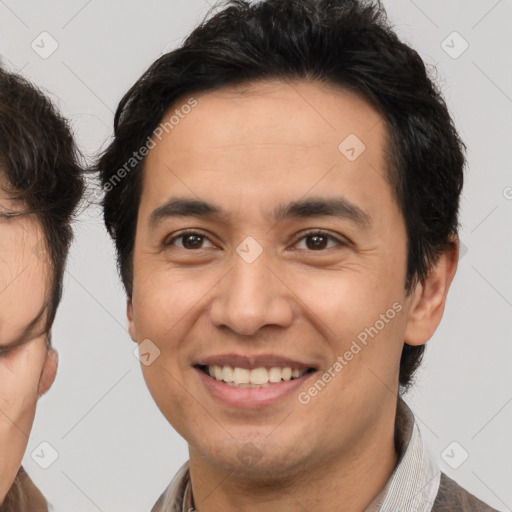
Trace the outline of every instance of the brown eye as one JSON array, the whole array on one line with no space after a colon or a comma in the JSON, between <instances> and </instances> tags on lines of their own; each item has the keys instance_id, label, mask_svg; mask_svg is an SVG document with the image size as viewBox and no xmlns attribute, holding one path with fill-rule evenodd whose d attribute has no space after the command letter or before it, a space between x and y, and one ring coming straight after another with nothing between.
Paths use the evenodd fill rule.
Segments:
<instances>
[{"instance_id":1,"label":"brown eye","mask_svg":"<svg viewBox=\"0 0 512 512\"><path fill-rule=\"evenodd\" d=\"M173 246L177 246L173 243L177 241L181 241L182 246L178 245L177 247L182 248L187 250L202 249L202 245L204 241L208 239L205 234L200 232L194 231L189 231L187 232L183 232L169 239L168 238L164 244L166 247Z\"/></svg>"},{"instance_id":2,"label":"brown eye","mask_svg":"<svg viewBox=\"0 0 512 512\"><path fill-rule=\"evenodd\" d=\"M305 239L308 240L308 238L311 243L310 244L306 243L307 247L311 249L324 249L328 243L328 239L329 238L324 235L319 234L317 235L310 235Z\"/></svg>"},{"instance_id":3,"label":"brown eye","mask_svg":"<svg viewBox=\"0 0 512 512\"><path fill-rule=\"evenodd\" d=\"M329 241L333 241L338 245L345 246L348 244L334 237L327 233L322 231L312 231L314 232L309 232L302 236L301 240L299 241L306 240L306 249L311 251L315 251L319 252L327 248Z\"/></svg>"},{"instance_id":4,"label":"brown eye","mask_svg":"<svg viewBox=\"0 0 512 512\"><path fill-rule=\"evenodd\" d=\"M201 245L204 237L201 235L194 234L190 234L188 235L184 235L180 238L186 242L183 244L185 249L195 249Z\"/></svg>"}]
</instances>

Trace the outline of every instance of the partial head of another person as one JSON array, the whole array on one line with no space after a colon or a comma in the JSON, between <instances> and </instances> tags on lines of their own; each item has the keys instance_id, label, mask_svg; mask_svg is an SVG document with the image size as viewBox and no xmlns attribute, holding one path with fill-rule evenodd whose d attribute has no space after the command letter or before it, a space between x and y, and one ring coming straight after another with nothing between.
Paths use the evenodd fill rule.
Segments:
<instances>
[{"instance_id":1,"label":"partial head of another person","mask_svg":"<svg viewBox=\"0 0 512 512\"><path fill-rule=\"evenodd\" d=\"M33 421L38 398L47 391L54 381L57 369L57 354L51 346L51 329L62 294L62 284L67 254L72 238L71 223L84 190L83 172L69 125L45 94L23 77L0 69L0 411L0 464L1 470L0 503L5 498L4 508L14 507L11 498L19 493L11 486L19 469ZM5 497L10 487L12 491Z\"/></svg>"}]
</instances>

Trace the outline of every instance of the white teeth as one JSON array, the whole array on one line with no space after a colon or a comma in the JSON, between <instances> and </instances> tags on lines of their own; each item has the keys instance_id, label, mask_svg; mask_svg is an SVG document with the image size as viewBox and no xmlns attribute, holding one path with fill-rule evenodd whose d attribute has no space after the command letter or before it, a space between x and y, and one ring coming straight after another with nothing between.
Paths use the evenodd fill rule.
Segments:
<instances>
[{"instance_id":1,"label":"white teeth","mask_svg":"<svg viewBox=\"0 0 512 512\"><path fill-rule=\"evenodd\" d=\"M234 383L237 385L242 384L248 384L250 381L250 370L244 368L240 368L236 367L233 372Z\"/></svg>"},{"instance_id":2,"label":"white teeth","mask_svg":"<svg viewBox=\"0 0 512 512\"><path fill-rule=\"evenodd\" d=\"M218 380L222 380L225 382L233 382L234 380L233 375L234 369L230 366L224 366L222 370L222 375L221 379L216 379Z\"/></svg>"},{"instance_id":3,"label":"white teeth","mask_svg":"<svg viewBox=\"0 0 512 512\"><path fill-rule=\"evenodd\" d=\"M279 367L271 367L269 371L269 382L276 383L281 381L281 368Z\"/></svg>"},{"instance_id":4,"label":"white teeth","mask_svg":"<svg viewBox=\"0 0 512 512\"><path fill-rule=\"evenodd\" d=\"M213 365L208 367L207 371L210 376L215 379L237 387L266 387L272 384L299 378L305 374L307 370L292 369L291 367L271 367L269 368L261 367L249 370L245 368L226 366Z\"/></svg>"},{"instance_id":5,"label":"white teeth","mask_svg":"<svg viewBox=\"0 0 512 512\"><path fill-rule=\"evenodd\" d=\"M222 380L223 376L223 371L222 367L218 366L219 365L214 365L214 375L215 379L220 380Z\"/></svg>"},{"instance_id":6,"label":"white teeth","mask_svg":"<svg viewBox=\"0 0 512 512\"><path fill-rule=\"evenodd\" d=\"M250 372L250 382L254 384L264 384L268 383L268 372L266 368L255 368L257 369L252 369Z\"/></svg>"}]
</instances>

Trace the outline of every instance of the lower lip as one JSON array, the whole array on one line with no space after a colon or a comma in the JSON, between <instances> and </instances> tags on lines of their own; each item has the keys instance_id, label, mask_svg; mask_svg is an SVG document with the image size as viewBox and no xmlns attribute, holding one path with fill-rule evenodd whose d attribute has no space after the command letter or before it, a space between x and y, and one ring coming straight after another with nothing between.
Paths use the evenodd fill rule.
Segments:
<instances>
[{"instance_id":1,"label":"lower lip","mask_svg":"<svg viewBox=\"0 0 512 512\"><path fill-rule=\"evenodd\" d=\"M239 408L254 408L267 406L277 402L282 399L297 391L316 371L308 373L297 379L274 384L266 387L258 388L251 388L235 387L214 379L198 368L194 367L204 385L215 398L228 405Z\"/></svg>"}]
</instances>

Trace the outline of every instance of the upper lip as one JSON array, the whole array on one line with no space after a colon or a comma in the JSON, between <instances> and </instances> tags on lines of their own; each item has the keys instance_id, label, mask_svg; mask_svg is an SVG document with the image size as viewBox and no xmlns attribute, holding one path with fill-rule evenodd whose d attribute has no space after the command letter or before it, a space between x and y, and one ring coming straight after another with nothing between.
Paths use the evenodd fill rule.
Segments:
<instances>
[{"instance_id":1,"label":"upper lip","mask_svg":"<svg viewBox=\"0 0 512 512\"><path fill-rule=\"evenodd\" d=\"M273 367L289 367L293 369L303 370L311 368L316 369L314 365L286 357L270 354L255 355L251 356L236 354L221 354L198 359L193 366L214 366L212 365L224 366L228 365L234 367L252 369L264 367L268 368Z\"/></svg>"}]
</instances>

